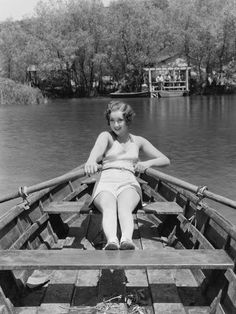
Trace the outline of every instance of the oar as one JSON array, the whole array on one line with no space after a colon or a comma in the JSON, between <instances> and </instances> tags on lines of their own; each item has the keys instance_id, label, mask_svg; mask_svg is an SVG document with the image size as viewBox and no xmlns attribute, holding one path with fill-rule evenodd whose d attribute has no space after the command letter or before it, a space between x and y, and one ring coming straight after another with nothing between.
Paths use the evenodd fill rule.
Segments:
<instances>
[{"instance_id":1,"label":"oar","mask_svg":"<svg viewBox=\"0 0 236 314\"><path fill-rule=\"evenodd\" d=\"M25 188L24 193L28 194L39 191L43 189L48 188L77 178L84 177L85 173L83 168L79 169L79 170L67 173L63 175L28 187L23 187ZM199 193L199 187L197 186L177 178L154 169L149 168L145 170L146 174L158 179L160 179L178 186L186 189L194 193ZM201 191L203 196L234 208L236 208L236 202L230 199L214 193L206 189ZM19 188L19 191L0 197L0 203L14 199L22 196L22 193Z\"/></svg>"},{"instance_id":2,"label":"oar","mask_svg":"<svg viewBox=\"0 0 236 314\"><path fill-rule=\"evenodd\" d=\"M206 189L201 189L197 186L177 178L159 171L151 168L149 168L145 170L146 174L157 179L161 179L162 180L173 184L188 190L192 192L197 194L199 191L202 195L202 196L218 202L236 209L236 201L230 199L214 193Z\"/></svg>"},{"instance_id":3,"label":"oar","mask_svg":"<svg viewBox=\"0 0 236 314\"><path fill-rule=\"evenodd\" d=\"M82 167L81 169L71 172L65 174L54 178L50 180L39 183L28 187L24 187L24 193L28 195L29 194L35 192L54 186L58 184L61 184L70 180L71 180L82 177L85 175L84 169ZM10 194L0 197L0 203L14 199L22 196L22 192L20 188L17 192L14 192Z\"/></svg>"}]
</instances>

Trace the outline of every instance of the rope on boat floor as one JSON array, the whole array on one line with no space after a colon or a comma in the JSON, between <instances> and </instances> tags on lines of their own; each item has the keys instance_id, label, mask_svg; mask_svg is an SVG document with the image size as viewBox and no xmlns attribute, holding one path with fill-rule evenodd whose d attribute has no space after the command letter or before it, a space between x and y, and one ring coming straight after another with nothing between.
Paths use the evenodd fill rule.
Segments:
<instances>
[{"instance_id":1,"label":"rope on boat floor","mask_svg":"<svg viewBox=\"0 0 236 314\"><path fill-rule=\"evenodd\" d=\"M129 296L125 297L125 303L130 310L129 313L132 314L145 314L145 310L139 305L133 303L139 301L137 297L139 295L133 296L135 295L127 295ZM97 304L96 306L92 307L93 308L100 312L100 313L107 314L107 310L108 311L116 306L118 304L110 303L110 302L115 300L118 299L118 300L122 299L122 295L117 295L119 296L115 296L107 300L103 300L103 302ZM61 306L59 307L67 311L69 310L71 312L75 312L79 309L77 307L73 309L73 307L67 307ZM87 309L87 307L79 307L80 310L84 308L85 309ZM67 313L66 311L65 314Z\"/></svg>"}]
</instances>

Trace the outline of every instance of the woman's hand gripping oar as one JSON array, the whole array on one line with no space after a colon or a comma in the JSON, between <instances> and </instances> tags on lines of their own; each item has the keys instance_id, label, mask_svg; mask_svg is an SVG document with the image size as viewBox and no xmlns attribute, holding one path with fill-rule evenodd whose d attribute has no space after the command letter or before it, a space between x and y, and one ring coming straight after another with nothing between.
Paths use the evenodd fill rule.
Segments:
<instances>
[{"instance_id":1,"label":"woman's hand gripping oar","mask_svg":"<svg viewBox=\"0 0 236 314\"><path fill-rule=\"evenodd\" d=\"M85 176L86 174L84 167L82 167L77 170L69 172L65 174L46 181L27 187L25 186L18 188L18 190L14 192L8 194L4 196L0 197L0 203L2 203L16 198L21 197L25 200L29 194L48 188L53 186L67 182L67 181L79 178ZM98 172L101 168L101 166L99 165L97 169Z\"/></svg>"}]
</instances>

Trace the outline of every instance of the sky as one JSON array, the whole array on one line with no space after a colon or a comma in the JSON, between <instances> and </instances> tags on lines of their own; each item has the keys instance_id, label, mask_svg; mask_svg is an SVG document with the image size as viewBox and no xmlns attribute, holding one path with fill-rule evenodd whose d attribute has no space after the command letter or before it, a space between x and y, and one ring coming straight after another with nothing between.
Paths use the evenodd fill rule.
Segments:
<instances>
[{"instance_id":1,"label":"sky","mask_svg":"<svg viewBox=\"0 0 236 314\"><path fill-rule=\"evenodd\" d=\"M11 18L14 20L18 20L23 18L26 17L32 16L34 12L34 9L36 5L39 0L0 0L0 21L3 21L9 18ZM103 0L104 5L108 4L110 0Z\"/></svg>"},{"instance_id":2,"label":"sky","mask_svg":"<svg viewBox=\"0 0 236 314\"><path fill-rule=\"evenodd\" d=\"M34 9L36 5L39 0L0 0L0 21L3 21L9 18L12 18L13 20L17 20L27 16L32 16L33 14Z\"/></svg>"}]
</instances>

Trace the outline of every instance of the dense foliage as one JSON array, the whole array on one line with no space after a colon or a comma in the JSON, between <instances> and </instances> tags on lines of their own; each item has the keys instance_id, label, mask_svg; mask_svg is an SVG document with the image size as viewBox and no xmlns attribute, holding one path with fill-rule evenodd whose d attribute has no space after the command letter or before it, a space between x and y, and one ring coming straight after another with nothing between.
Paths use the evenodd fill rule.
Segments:
<instances>
[{"instance_id":1,"label":"dense foliage","mask_svg":"<svg viewBox=\"0 0 236 314\"><path fill-rule=\"evenodd\" d=\"M41 104L45 102L45 100L41 92L38 88L33 88L26 84L16 83L15 81L8 79L4 78L0 78L0 105L36 105Z\"/></svg>"},{"instance_id":2,"label":"dense foliage","mask_svg":"<svg viewBox=\"0 0 236 314\"><path fill-rule=\"evenodd\" d=\"M26 79L26 71L29 65L33 64L37 67L42 87L55 76L63 76L63 85L67 91L75 91L80 95L90 95L94 91L98 92L103 91L108 79L110 84L124 80L126 85L132 90L137 90L140 86L143 75L143 67L156 65L161 58L175 55L185 57L188 63L195 71L200 83L204 82L208 76L223 72L229 81L235 72L231 70L235 65L234 58L236 54L236 13L235 0L119 0L111 2L109 7L104 7L101 0L52 0L48 2L40 2L36 8L35 17L17 22L8 21L0 24L0 75L23 83Z\"/></svg>"}]
</instances>

